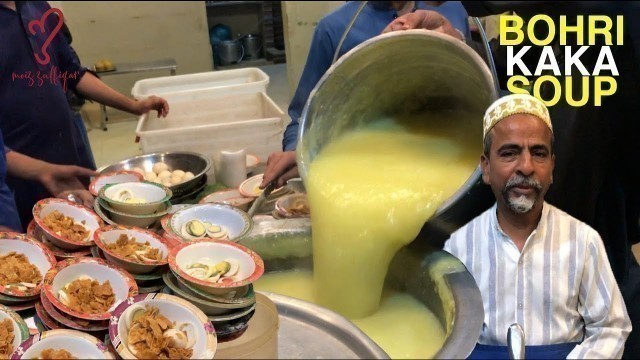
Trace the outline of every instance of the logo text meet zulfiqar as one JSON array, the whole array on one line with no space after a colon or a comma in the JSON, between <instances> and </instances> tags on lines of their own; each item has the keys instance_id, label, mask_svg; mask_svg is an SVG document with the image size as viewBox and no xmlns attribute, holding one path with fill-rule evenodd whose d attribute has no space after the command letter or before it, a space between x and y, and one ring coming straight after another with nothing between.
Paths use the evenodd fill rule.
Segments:
<instances>
[{"instance_id":1,"label":"logo text meet zulfiqar","mask_svg":"<svg viewBox=\"0 0 640 360\"><path fill-rule=\"evenodd\" d=\"M64 20L62 12L56 8L51 8L44 13L40 19L30 21L27 26L30 36L36 36L39 34L47 34L46 22L49 16L57 16L57 22L55 27L48 35L42 44L38 52L33 51L35 59L40 65L45 66L51 63L51 57L49 53L50 46L53 41L62 28ZM67 89L67 81L70 79L77 79L79 72L60 71L56 65L50 67L48 71L44 72L40 70L30 71L26 71L22 73L12 73L12 81L21 80L26 81L28 86L42 86L45 82L49 82L54 85L60 82L65 90Z\"/></svg>"}]
</instances>

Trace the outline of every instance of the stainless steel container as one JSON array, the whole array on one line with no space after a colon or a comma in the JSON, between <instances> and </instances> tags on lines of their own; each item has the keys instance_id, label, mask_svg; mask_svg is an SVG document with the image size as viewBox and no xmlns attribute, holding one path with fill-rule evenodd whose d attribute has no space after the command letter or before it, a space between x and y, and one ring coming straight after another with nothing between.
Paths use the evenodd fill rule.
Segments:
<instances>
[{"instance_id":1,"label":"stainless steel container","mask_svg":"<svg viewBox=\"0 0 640 360\"><path fill-rule=\"evenodd\" d=\"M467 132L476 134L480 145L482 137L482 118L486 109L497 97L490 71L479 55L464 43L446 35L426 30L411 30L390 33L378 36L359 45L343 56L328 70L311 93L301 117L301 130L297 149L299 169L305 182L310 164L326 145L346 132L357 129L383 117L402 113L415 115L426 120L430 114L463 110L467 115L459 118ZM441 246L450 233L476 216L493 201L490 190L481 183L481 173L478 167L458 192L445 202L425 226L419 237L437 246Z\"/></svg>"},{"instance_id":2,"label":"stainless steel container","mask_svg":"<svg viewBox=\"0 0 640 360\"><path fill-rule=\"evenodd\" d=\"M217 53L221 61L221 65L228 65L240 62L243 58L245 53L244 48L239 40L226 40L218 43L215 47Z\"/></svg>"},{"instance_id":3,"label":"stainless steel container","mask_svg":"<svg viewBox=\"0 0 640 360\"><path fill-rule=\"evenodd\" d=\"M260 58L260 54L262 47L262 41L260 36L253 34L248 34L242 38L242 42L245 52L245 60L254 60Z\"/></svg>"},{"instance_id":4,"label":"stainless steel container","mask_svg":"<svg viewBox=\"0 0 640 360\"><path fill-rule=\"evenodd\" d=\"M111 165L101 167L97 170L100 174L122 170L131 170L137 167L141 168L147 172L151 171L154 164L159 162L163 162L168 165L170 169L188 171L194 173L194 178L177 185L170 186L173 193L173 199L177 199L191 194L198 189L202 190L206 183L206 174L212 166L212 161L206 156L201 154L190 152L164 152L162 153L154 153L137 156L123 160Z\"/></svg>"},{"instance_id":5,"label":"stainless steel container","mask_svg":"<svg viewBox=\"0 0 640 360\"><path fill-rule=\"evenodd\" d=\"M385 284L386 287L408 293L423 303L436 315L447 335L444 344L434 357L443 359L454 358L465 358L471 353L481 332L484 315L483 307L480 293L473 278L460 261L446 252L437 250L423 242L414 242L397 253L390 265ZM310 219L289 219L285 220L256 222L251 233L239 242L257 252L265 262L265 270L269 272L313 269ZM316 340L313 333L308 333L305 339L299 333L295 338L296 343L288 344L291 354L280 354L281 357L328 358L388 358L387 354L362 332L353 330L347 335L343 329L330 322L319 324L317 318L309 317L307 331L314 327L323 328L325 332L332 332L337 339L346 344L351 344L351 349L344 349L342 354L336 354L334 349L323 349L312 345Z\"/></svg>"}]
</instances>

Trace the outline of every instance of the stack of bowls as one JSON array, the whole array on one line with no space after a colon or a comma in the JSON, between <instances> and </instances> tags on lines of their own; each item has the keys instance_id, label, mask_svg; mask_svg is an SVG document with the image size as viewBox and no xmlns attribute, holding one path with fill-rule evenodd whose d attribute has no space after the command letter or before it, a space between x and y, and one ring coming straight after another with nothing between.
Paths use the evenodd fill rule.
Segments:
<instances>
[{"instance_id":1,"label":"stack of bowls","mask_svg":"<svg viewBox=\"0 0 640 360\"><path fill-rule=\"evenodd\" d=\"M153 171L153 166L158 163L165 163L168 167L168 171L181 170L185 172L190 172L194 174L193 178L180 184L169 186L173 196L170 203L178 204L190 199L194 199L204 188L207 182L207 173L211 168L212 161L206 156L201 154L190 152L165 152L163 153L155 153L143 155L123 160L115 164L99 169L99 173L105 173L123 170L128 170L141 169L143 172L148 173Z\"/></svg>"},{"instance_id":2,"label":"stack of bowls","mask_svg":"<svg viewBox=\"0 0 640 360\"><path fill-rule=\"evenodd\" d=\"M108 263L126 270L133 277L137 284L139 293L145 293L160 292L165 285L162 279L163 273L168 272L168 255L171 246L168 241L151 231L133 227L113 226L108 226L97 231L94 236L94 240L96 247L92 248L93 257L105 259ZM139 243L144 243L148 242L151 247L159 250L161 260L157 261L137 261L124 257L120 254L110 249L108 245L115 243L118 239L123 234Z\"/></svg>"},{"instance_id":3,"label":"stack of bowls","mask_svg":"<svg viewBox=\"0 0 640 360\"><path fill-rule=\"evenodd\" d=\"M40 279L36 284L8 283L15 280L8 277L16 274L15 269L5 268L0 276L3 280L0 286L0 303L15 311L21 311L33 308L38 301L43 283L45 274L52 268L56 266L56 259L46 246L41 243L22 234L12 233L0 233L0 261L9 254L13 252L24 255L27 260L38 269L41 275Z\"/></svg>"},{"instance_id":4,"label":"stack of bowls","mask_svg":"<svg viewBox=\"0 0 640 360\"><path fill-rule=\"evenodd\" d=\"M134 171L123 170L119 171L111 172L107 173L103 173L93 179L89 187L89 190L94 197L98 196L99 192L104 186L112 184L116 184L128 182L139 182L144 180L143 174Z\"/></svg>"},{"instance_id":5,"label":"stack of bowls","mask_svg":"<svg viewBox=\"0 0 640 360\"><path fill-rule=\"evenodd\" d=\"M55 256L59 259L71 258L80 256L84 256L90 253L90 248L93 244L93 233L99 228L104 226L104 222L90 209L79 204L62 199L48 198L50 199L44 199L36 203L33 209L33 224L30 224L27 230L27 234L46 245ZM63 215L72 218L75 224L81 224L89 232L88 236L80 241L68 238L57 231L46 225L44 219L54 211L58 211Z\"/></svg>"},{"instance_id":6,"label":"stack of bowls","mask_svg":"<svg viewBox=\"0 0 640 360\"><path fill-rule=\"evenodd\" d=\"M59 350L63 350L69 353L73 358L82 359L115 359L115 356L108 350L107 346L97 338L79 331L58 329L60 330L56 330L46 331L29 338L25 341L15 350L11 356L11 360L30 359L38 359L42 358L42 352L49 349Z\"/></svg>"},{"instance_id":7,"label":"stack of bowls","mask_svg":"<svg viewBox=\"0 0 640 360\"><path fill-rule=\"evenodd\" d=\"M220 240L216 241L201 241L182 244L172 249L169 255L169 264L171 272L164 275L163 279L173 294L190 302L205 313L216 329L219 342L230 341L242 335L247 328L249 321L255 312L256 300L253 283L259 279L264 271L264 263L258 255L249 249L233 242ZM206 266L207 275L214 275L220 268L220 264L225 261L229 263L232 276L227 278L223 276L217 281L211 278L205 279L192 271L197 267Z\"/></svg>"},{"instance_id":8,"label":"stack of bowls","mask_svg":"<svg viewBox=\"0 0 640 360\"><path fill-rule=\"evenodd\" d=\"M133 226L143 228L151 227L170 211L171 207L169 200L172 195L172 191L168 188L162 185L156 183L143 181L144 182L131 182L107 185L101 188L98 194L95 208L104 216L108 217L111 223L126 226ZM140 202L127 202L127 198L138 199Z\"/></svg>"},{"instance_id":9,"label":"stack of bowls","mask_svg":"<svg viewBox=\"0 0 640 360\"><path fill-rule=\"evenodd\" d=\"M181 243L190 242L197 239L219 239L237 242L245 236L250 233L253 226L253 222L245 212L235 207L229 205L214 203L190 206L164 217L161 221L161 225L166 234L163 235L175 243ZM190 225L196 223L204 225L204 232L195 232L190 229ZM210 230L219 230L219 234Z\"/></svg>"},{"instance_id":10,"label":"stack of bowls","mask_svg":"<svg viewBox=\"0 0 640 360\"><path fill-rule=\"evenodd\" d=\"M134 350L128 343L128 337L135 315L152 307L158 309L158 313L174 323L176 328L185 329L187 342L193 351L191 359L213 359L217 348L217 341L215 328L208 320L207 316L199 309L187 301L172 295L153 293L154 294L139 295L128 299L117 307L114 312L113 319L109 326L109 339L120 357L124 359L135 359Z\"/></svg>"},{"instance_id":11,"label":"stack of bowls","mask_svg":"<svg viewBox=\"0 0 640 360\"><path fill-rule=\"evenodd\" d=\"M29 338L29 330L28 326L21 316L17 313L6 306L0 304L0 323L3 323L8 320L11 322L11 330L14 338L12 342L4 351L0 352L0 357L4 358L8 358L11 353L17 349L20 345Z\"/></svg>"},{"instance_id":12,"label":"stack of bowls","mask_svg":"<svg viewBox=\"0 0 640 360\"><path fill-rule=\"evenodd\" d=\"M40 297L40 302L36 306L36 313L40 322L49 330L64 329L71 329L86 332L98 338L103 338L108 330L109 321L115 308L129 297L139 294L136 282L130 274L121 269L109 264L104 260L92 258L76 258L61 261L45 275L43 287ZM82 277L88 277L102 284L108 280L114 294L114 302L108 310L100 313L88 313L73 309L65 304L60 298L60 292L65 286Z\"/></svg>"}]
</instances>

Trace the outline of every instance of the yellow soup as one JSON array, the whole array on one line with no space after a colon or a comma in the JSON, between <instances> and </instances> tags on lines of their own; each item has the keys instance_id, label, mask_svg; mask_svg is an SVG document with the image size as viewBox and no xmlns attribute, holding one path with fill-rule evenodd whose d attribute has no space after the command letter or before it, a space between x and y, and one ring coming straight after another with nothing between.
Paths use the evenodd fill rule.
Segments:
<instances>
[{"instance_id":1,"label":"yellow soup","mask_svg":"<svg viewBox=\"0 0 640 360\"><path fill-rule=\"evenodd\" d=\"M310 165L307 188L312 214L312 229L315 297L320 304L353 319L369 316L377 310L382 292L383 284L390 261L399 249L415 239L421 228L443 202L456 192L469 177L479 162L479 147L473 147L478 141L467 143L464 135L454 140L431 128L406 128L383 123L376 128L351 133L327 145Z\"/></svg>"},{"instance_id":2,"label":"yellow soup","mask_svg":"<svg viewBox=\"0 0 640 360\"><path fill-rule=\"evenodd\" d=\"M445 333L436 316L427 309L424 305L408 294L388 291L383 294L380 309L374 314L366 318L353 321L359 328L379 345L392 358L405 358L409 359L424 358L432 358L443 345L445 338ZM264 274L255 284L256 290L273 292L315 303L313 296L313 278L311 272L299 271Z\"/></svg>"},{"instance_id":3,"label":"yellow soup","mask_svg":"<svg viewBox=\"0 0 640 360\"><path fill-rule=\"evenodd\" d=\"M463 126L464 114L427 118L402 118L380 121L363 130L347 134L327 145L311 163L306 184L311 209L314 273L289 273L265 275L256 285L258 289L280 293L316 303L340 313L353 321L393 358L423 358L433 356L441 347L445 339L444 331L435 317L423 304L406 294L383 291L383 285L390 261L399 249L415 239L421 228L443 202L452 196L466 181L478 165L481 147L480 140L481 125L478 121L475 131Z\"/></svg>"}]
</instances>

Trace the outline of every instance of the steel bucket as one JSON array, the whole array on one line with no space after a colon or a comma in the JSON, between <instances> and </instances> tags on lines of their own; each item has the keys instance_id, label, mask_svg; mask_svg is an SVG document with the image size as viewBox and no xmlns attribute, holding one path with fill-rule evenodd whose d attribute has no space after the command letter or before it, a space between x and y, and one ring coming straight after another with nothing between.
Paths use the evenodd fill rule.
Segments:
<instances>
[{"instance_id":1,"label":"steel bucket","mask_svg":"<svg viewBox=\"0 0 640 360\"><path fill-rule=\"evenodd\" d=\"M464 43L449 36L428 30L411 30L388 33L375 37L359 45L340 58L324 75L311 93L301 116L297 152L300 173L305 183L310 164L326 145L343 134L362 127L389 114L407 113L416 114L465 110L470 115L461 119L469 132L476 133L479 144L482 140L482 120L485 110L498 97L491 73L479 55ZM461 188L443 204L425 226L419 236L439 248L451 233L480 213L493 199L491 192L481 181L481 173L479 165ZM478 160L482 151L479 147Z\"/></svg>"},{"instance_id":2,"label":"steel bucket","mask_svg":"<svg viewBox=\"0 0 640 360\"><path fill-rule=\"evenodd\" d=\"M215 47L217 53L221 61L221 65L228 65L240 62L243 58L245 53L244 49L240 41L236 40L226 40L218 43Z\"/></svg>"},{"instance_id":3,"label":"steel bucket","mask_svg":"<svg viewBox=\"0 0 640 360\"><path fill-rule=\"evenodd\" d=\"M262 46L262 44L260 36L252 34L249 34L242 38L242 41L245 52L245 60L254 60L260 58L260 54Z\"/></svg>"}]
</instances>

